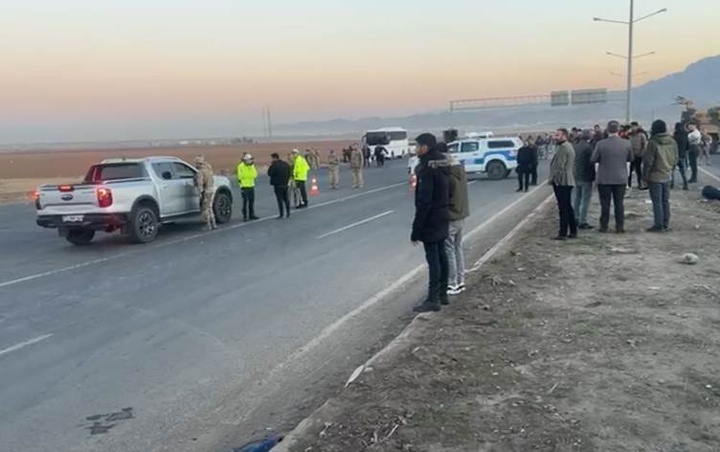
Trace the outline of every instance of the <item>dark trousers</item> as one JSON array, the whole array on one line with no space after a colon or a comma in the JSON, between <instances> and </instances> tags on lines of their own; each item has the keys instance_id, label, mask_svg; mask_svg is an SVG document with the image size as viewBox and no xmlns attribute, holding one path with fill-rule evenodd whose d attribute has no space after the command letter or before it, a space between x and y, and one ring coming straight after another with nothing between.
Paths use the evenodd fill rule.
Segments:
<instances>
[{"instance_id":1,"label":"dark trousers","mask_svg":"<svg viewBox=\"0 0 720 452\"><path fill-rule=\"evenodd\" d=\"M531 170L529 169L526 170L522 169L517 172L518 180L518 190L523 190L527 191L530 183L531 175Z\"/></svg>"},{"instance_id":2,"label":"dark trousers","mask_svg":"<svg viewBox=\"0 0 720 452\"><path fill-rule=\"evenodd\" d=\"M306 187L306 181L296 181L296 185L300 192L303 205L307 206L308 204L308 199Z\"/></svg>"},{"instance_id":3,"label":"dark trousers","mask_svg":"<svg viewBox=\"0 0 720 452\"><path fill-rule=\"evenodd\" d=\"M630 170L628 178L628 188L632 187L632 181L633 171L635 172L637 179L638 186L639 188L643 186L642 179L642 157L636 157L631 163Z\"/></svg>"},{"instance_id":4,"label":"dark trousers","mask_svg":"<svg viewBox=\"0 0 720 452\"><path fill-rule=\"evenodd\" d=\"M447 296L447 287L449 272L449 264L444 241L439 242L423 242L426 258L429 269L429 280L428 295L426 303L439 303L441 297Z\"/></svg>"},{"instance_id":5,"label":"dark trousers","mask_svg":"<svg viewBox=\"0 0 720 452\"><path fill-rule=\"evenodd\" d=\"M287 185L282 185L278 186L274 186L274 191L278 206L279 212L279 216L281 217L285 214L288 218L290 215L290 208L289 193L289 189Z\"/></svg>"},{"instance_id":6,"label":"dark trousers","mask_svg":"<svg viewBox=\"0 0 720 452\"><path fill-rule=\"evenodd\" d=\"M242 211L244 219L255 216L254 210L255 192L255 188L242 188L241 193L243 202Z\"/></svg>"},{"instance_id":7,"label":"dark trousers","mask_svg":"<svg viewBox=\"0 0 720 452\"><path fill-rule=\"evenodd\" d=\"M577 224L572 204L572 186L560 185L553 184L554 193L557 201L559 212L559 237L566 237L569 235L577 235Z\"/></svg>"},{"instance_id":8,"label":"dark trousers","mask_svg":"<svg viewBox=\"0 0 720 452\"><path fill-rule=\"evenodd\" d=\"M699 146L691 146L688 152L688 156L689 164L691 172L691 177L689 182L697 182L697 177L698 173L697 162L698 157L700 154L700 150Z\"/></svg>"},{"instance_id":9,"label":"dark trousers","mask_svg":"<svg viewBox=\"0 0 720 452\"><path fill-rule=\"evenodd\" d=\"M604 231L608 229L610 210L611 197L614 207L616 230L624 230L624 198L626 191L626 186L622 184L620 185L598 185L598 189L601 206L600 229Z\"/></svg>"},{"instance_id":10,"label":"dark trousers","mask_svg":"<svg viewBox=\"0 0 720 452\"><path fill-rule=\"evenodd\" d=\"M670 195L669 182L664 182L660 183L650 182L649 185L650 196L653 206L654 222L653 227L657 229L669 229L670 211L670 205L669 201Z\"/></svg>"},{"instance_id":11,"label":"dark trousers","mask_svg":"<svg viewBox=\"0 0 720 452\"><path fill-rule=\"evenodd\" d=\"M534 186L537 185L537 181L538 177L537 172L537 164L534 164L531 169L531 173L530 171L531 177L531 181L530 185Z\"/></svg>"},{"instance_id":12,"label":"dark trousers","mask_svg":"<svg viewBox=\"0 0 720 452\"><path fill-rule=\"evenodd\" d=\"M686 173L687 165L687 160L686 156L682 156L684 157L679 158L676 167L679 171L683 182L683 188L687 187L688 182ZM674 186L675 178L675 167L673 169L671 180L671 188L675 187Z\"/></svg>"}]
</instances>

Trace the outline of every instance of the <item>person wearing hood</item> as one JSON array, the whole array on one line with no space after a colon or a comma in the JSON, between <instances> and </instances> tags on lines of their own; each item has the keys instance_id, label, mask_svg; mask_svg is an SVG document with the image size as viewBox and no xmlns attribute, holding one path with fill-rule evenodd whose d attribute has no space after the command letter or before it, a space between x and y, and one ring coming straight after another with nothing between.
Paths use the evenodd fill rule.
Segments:
<instances>
[{"instance_id":1,"label":"person wearing hood","mask_svg":"<svg viewBox=\"0 0 720 452\"><path fill-rule=\"evenodd\" d=\"M467 179L463 164L457 159L455 155L449 154L448 160L450 173L449 182L449 203L448 207L449 235L445 242L445 247L448 258L449 267L448 290L448 295L456 295L462 293L465 289L465 269L464 254L462 246L464 221L469 215L469 207Z\"/></svg>"},{"instance_id":2,"label":"person wearing hood","mask_svg":"<svg viewBox=\"0 0 720 452\"><path fill-rule=\"evenodd\" d=\"M254 208L255 194L255 181L258 174L252 156L246 153L243 158L242 162L237 165L237 175L243 201L242 212L244 221L255 220L260 219L255 214Z\"/></svg>"},{"instance_id":3,"label":"person wearing hood","mask_svg":"<svg viewBox=\"0 0 720 452\"><path fill-rule=\"evenodd\" d=\"M678 160L678 147L675 141L667 132L667 127L665 121L657 120L652 123L651 134L643 163L643 178L648 185L653 208L654 224L647 231L652 232L663 232L669 230L670 210L670 182L673 169Z\"/></svg>"},{"instance_id":4,"label":"person wearing hood","mask_svg":"<svg viewBox=\"0 0 720 452\"><path fill-rule=\"evenodd\" d=\"M683 183L683 190L688 190L688 181L686 173L687 169L687 157L689 146L687 134L682 123L679 122L675 124L675 129L673 137L678 147L678 160L676 166L680 173ZM674 167L671 176L670 189L674 188Z\"/></svg>"},{"instance_id":5,"label":"person wearing hood","mask_svg":"<svg viewBox=\"0 0 720 452\"><path fill-rule=\"evenodd\" d=\"M423 133L416 138L416 152L419 158L419 162L415 170L417 175L417 183L415 189L415 201L416 211L412 226L411 239L413 245L423 244L427 263L429 268L429 281L428 294L426 300L414 308L414 312L422 312L439 311L442 304L448 304L448 297L447 290L449 270L445 242L449 235L449 227L448 210L450 191L449 170L446 158L439 152L435 136L429 133Z\"/></svg>"}]
</instances>

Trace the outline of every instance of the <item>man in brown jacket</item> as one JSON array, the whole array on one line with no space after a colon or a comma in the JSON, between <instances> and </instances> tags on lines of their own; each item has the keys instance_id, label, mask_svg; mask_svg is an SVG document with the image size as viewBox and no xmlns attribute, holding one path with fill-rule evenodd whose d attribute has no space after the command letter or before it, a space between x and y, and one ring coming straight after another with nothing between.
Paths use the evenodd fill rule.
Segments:
<instances>
[{"instance_id":1,"label":"man in brown jacket","mask_svg":"<svg viewBox=\"0 0 720 452\"><path fill-rule=\"evenodd\" d=\"M560 220L559 233L555 240L564 240L577 237L577 225L571 201L572 197L572 189L575 184L574 175L574 168L575 152L573 147L568 140L569 134L567 129L562 128L557 130L555 136L555 140L557 144L555 154L552 159L550 168L551 172L551 177L549 182L553 187L558 206Z\"/></svg>"},{"instance_id":2,"label":"man in brown jacket","mask_svg":"<svg viewBox=\"0 0 720 452\"><path fill-rule=\"evenodd\" d=\"M642 163L644 152L648 143L646 133L637 122L632 122L631 125L630 137L629 137L633 153L634 159L631 163L628 179L628 188L632 188L632 175L633 171L636 173L638 188L643 188L642 171Z\"/></svg>"}]
</instances>

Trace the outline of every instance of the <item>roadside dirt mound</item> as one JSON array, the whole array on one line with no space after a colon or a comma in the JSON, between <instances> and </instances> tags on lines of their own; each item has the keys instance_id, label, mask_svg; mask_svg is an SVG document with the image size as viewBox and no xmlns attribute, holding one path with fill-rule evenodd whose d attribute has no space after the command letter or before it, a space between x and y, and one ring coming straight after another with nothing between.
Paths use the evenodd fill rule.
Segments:
<instances>
[{"instance_id":1,"label":"roadside dirt mound","mask_svg":"<svg viewBox=\"0 0 720 452\"><path fill-rule=\"evenodd\" d=\"M631 192L626 201L628 234L601 235L594 231L582 233L579 239L560 243L549 240L556 233L556 213L554 207L502 256L486 265L471 280L471 288L449 308L415 322L412 332L368 369L340 395L318 411L298 441L291 446L292 451L511 451L627 451L708 452L720 450L720 237L717 225L720 203L700 202L698 192L672 191L673 232L657 234L643 232L651 224L647 192ZM681 264L682 254L690 252L700 257L698 265Z\"/></svg>"}]
</instances>

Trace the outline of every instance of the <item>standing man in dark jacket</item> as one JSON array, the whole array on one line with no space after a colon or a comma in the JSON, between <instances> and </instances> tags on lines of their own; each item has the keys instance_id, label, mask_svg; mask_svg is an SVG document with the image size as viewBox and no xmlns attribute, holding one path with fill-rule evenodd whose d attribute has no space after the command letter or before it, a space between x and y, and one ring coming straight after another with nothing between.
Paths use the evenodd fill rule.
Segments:
<instances>
[{"instance_id":1,"label":"standing man in dark jacket","mask_svg":"<svg viewBox=\"0 0 720 452\"><path fill-rule=\"evenodd\" d=\"M649 186L651 200L653 205L654 223L652 227L647 230L650 232L663 232L669 230L670 210L670 191L669 186L673 169L677 162L678 156L677 145L667 132L666 122L657 119L652 125L651 132L651 137L647 147L646 154L643 164L643 178Z\"/></svg>"},{"instance_id":2,"label":"standing man in dark jacket","mask_svg":"<svg viewBox=\"0 0 720 452\"><path fill-rule=\"evenodd\" d=\"M518 187L517 192L528 191L529 187L532 168L535 163L534 153L528 140L518 151L517 156L517 166L516 170L518 178Z\"/></svg>"},{"instance_id":3,"label":"standing man in dark jacket","mask_svg":"<svg viewBox=\"0 0 720 452\"><path fill-rule=\"evenodd\" d=\"M630 141L619 136L620 126L618 121L613 120L608 123L607 129L608 137L598 143L592 155L591 162L599 165L596 178L597 182L601 206L600 233L608 233L611 197L614 205L616 233L624 233L624 200L628 175L628 163L633 161L634 157L632 151Z\"/></svg>"},{"instance_id":4,"label":"standing man in dark jacket","mask_svg":"<svg viewBox=\"0 0 720 452\"><path fill-rule=\"evenodd\" d=\"M414 245L423 244L429 269L429 281L428 296L424 302L414 308L415 312L440 311L440 304L448 304L447 286L449 270L445 242L449 235L448 207L449 203L449 171L446 158L438 151L436 137L428 133L423 133L416 138L416 152L419 158L419 162L416 168L417 178L417 184L415 190L415 200L416 212L412 227L411 240Z\"/></svg>"},{"instance_id":5,"label":"standing man in dark jacket","mask_svg":"<svg viewBox=\"0 0 720 452\"><path fill-rule=\"evenodd\" d=\"M592 196L593 186L595 179L595 166L591 161L592 154L594 149L592 142L594 136L593 131L589 129L582 130L581 142L575 145L575 162L574 166L575 188L576 192L574 198L573 210L576 217L579 229L592 229L587 220L587 213Z\"/></svg>"},{"instance_id":6,"label":"standing man in dark jacket","mask_svg":"<svg viewBox=\"0 0 720 452\"><path fill-rule=\"evenodd\" d=\"M683 124L679 122L675 124L675 129L673 137L678 147L678 160L676 166L680 173L683 183L683 190L688 190L688 182L686 173L687 167L687 157L689 146L688 137ZM670 188L674 188L674 167L673 169L671 179Z\"/></svg>"},{"instance_id":7,"label":"standing man in dark jacket","mask_svg":"<svg viewBox=\"0 0 720 452\"><path fill-rule=\"evenodd\" d=\"M287 162L280 160L278 153L271 153L272 162L268 170L268 175L270 179L270 185L273 186L278 206L279 212L278 220L284 217L283 206L285 207L285 214L287 218L290 218L290 206L288 189L291 175L291 167Z\"/></svg>"}]
</instances>

